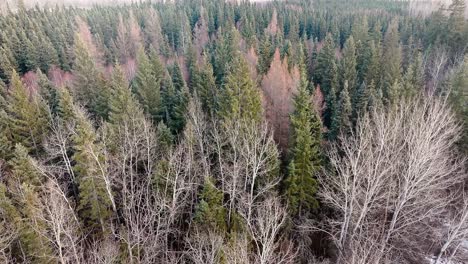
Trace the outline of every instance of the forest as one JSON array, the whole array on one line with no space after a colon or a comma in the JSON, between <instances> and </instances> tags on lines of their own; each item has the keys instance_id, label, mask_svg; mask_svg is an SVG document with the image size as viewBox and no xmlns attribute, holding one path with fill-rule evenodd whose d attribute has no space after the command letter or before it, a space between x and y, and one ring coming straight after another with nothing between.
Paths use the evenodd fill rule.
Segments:
<instances>
[{"instance_id":1,"label":"forest","mask_svg":"<svg viewBox=\"0 0 468 264\"><path fill-rule=\"evenodd\" d=\"M381 0L294 0L263 2L208 0L141 1L124 5L97 5L87 8L57 5L29 7L20 0L17 7L8 7L0 16L0 263L107 263L279 264L298 263L323 264L443 264L468 263L468 22L465 16L466 1L456 0L424 16L411 11L409 1Z\"/></svg>"}]
</instances>

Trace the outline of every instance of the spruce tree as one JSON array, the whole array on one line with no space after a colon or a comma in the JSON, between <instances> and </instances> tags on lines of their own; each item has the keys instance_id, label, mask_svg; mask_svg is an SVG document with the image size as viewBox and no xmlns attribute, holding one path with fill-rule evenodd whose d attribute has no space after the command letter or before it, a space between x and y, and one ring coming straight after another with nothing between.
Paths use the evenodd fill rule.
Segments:
<instances>
[{"instance_id":1,"label":"spruce tree","mask_svg":"<svg viewBox=\"0 0 468 264\"><path fill-rule=\"evenodd\" d=\"M7 102L6 113L8 116L8 121L9 139L13 144L20 143L31 151L31 153L37 153L41 148L41 143L44 136L48 129L49 116L45 105L36 94L31 94L22 82L16 71L13 71L11 83L10 92L7 97Z\"/></svg>"},{"instance_id":2,"label":"spruce tree","mask_svg":"<svg viewBox=\"0 0 468 264\"><path fill-rule=\"evenodd\" d=\"M302 216L308 213L311 209L315 209L319 206L315 195L317 191L318 185L314 175L321 169L320 146L322 137L321 134L321 123L317 113L312 108L310 95L308 91L308 81L304 69L301 75L301 82L298 93L294 100L295 112L291 115L292 137L292 143L290 153L290 161L288 167L288 176L285 183L286 187L285 193L291 213L296 216Z\"/></svg>"},{"instance_id":3,"label":"spruce tree","mask_svg":"<svg viewBox=\"0 0 468 264\"><path fill-rule=\"evenodd\" d=\"M79 35L75 35L75 48L74 53L75 57L75 61L73 69L73 73L75 78L74 85L75 96L76 100L86 107L94 117L98 118L107 119L108 111L108 102L110 91L105 79L99 71L93 57L85 44Z\"/></svg>"},{"instance_id":4,"label":"spruce tree","mask_svg":"<svg viewBox=\"0 0 468 264\"><path fill-rule=\"evenodd\" d=\"M349 83L348 84L349 93L352 94L354 93L357 85L357 73L356 69L357 63L356 49L354 40L351 35L347 40L344 45L343 52L343 57L341 60L341 84L343 87L345 82Z\"/></svg>"},{"instance_id":5,"label":"spruce tree","mask_svg":"<svg viewBox=\"0 0 468 264\"><path fill-rule=\"evenodd\" d=\"M185 126L185 115L189 97L188 89L186 86L181 74L180 69L176 64L171 70L171 75L166 71L165 77L163 81L162 102L162 106L161 113L163 120L173 133L177 134L182 131Z\"/></svg>"},{"instance_id":6,"label":"spruce tree","mask_svg":"<svg viewBox=\"0 0 468 264\"><path fill-rule=\"evenodd\" d=\"M398 20L394 19L390 24L387 30L383 44L383 52L381 62L382 67L381 70L381 75L382 81L381 86L383 89L384 96L387 102L394 100L390 97L395 96L392 94L392 89L394 88L395 82L401 82L401 65L402 57L400 43L400 38L398 30Z\"/></svg>"},{"instance_id":7,"label":"spruce tree","mask_svg":"<svg viewBox=\"0 0 468 264\"><path fill-rule=\"evenodd\" d=\"M117 126L125 122L129 124L137 118L141 118L143 114L138 103L132 94L125 76L121 66L117 64L114 68L112 75L111 81L111 85L112 93L109 100L109 106L110 110L109 115L109 122L112 124Z\"/></svg>"},{"instance_id":8,"label":"spruce tree","mask_svg":"<svg viewBox=\"0 0 468 264\"><path fill-rule=\"evenodd\" d=\"M352 115L352 107L348 89L348 85L345 81L344 87L340 93L337 110L339 128L338 131L344 135L346 135L350 133L352 129L352 121L351 123Z\"/></svg>"},{"instance_id":9,"label":"spruce tree","mask_svg":"<svg viewBox=\"0 0 468 264\"><path fill-rule=\"evenodd\" d=\"M107 221L112 214L110 198L106 188L105 176L105 158L102 145L97 140L97 136L91 123L82 110L75 109L76 123L75 133L72 139L74 153L72 158L74 165L73 170L77 178L79 194L78 212L86 227L91 231L100 233L106 231L108 227Z\"/></svg>"},{"instance_id":10,"label":"spruce tree","mask_svg":"<svg viewBox=\"0 0 468 264\"><path fill-rule=\"evenodd\" d=\"M232 66L231 70L227 76L221 92L219 115L223 120L241 120L239 119L250 120L256 122L260 121L262 116L262 109L259 89L251 78L249 70L246 61L239 54Z\"/></svg>"},{"instance_id":11,"label":"spruce tree","mask_svg":"<svg viewBox=\"0 0 468 264\"><path fill-rule=\"evenodd\" d=\"M44 74L42 72L39 68L36 73L37 74L39 90L40 94L42 98L48 106L52 115L54 115L57 113L58 101L58 97L56 88L53 85L51 81L49 81L48 77Z\"/></svg>"},{"instance_id":12,"label":"spruce tree","mask_svg":"<svg viewBox=\"0 0 468 264\"><path fill-rule=\"evenodd\" d=\"M28 155L28 149L17 143L12 160L8 163L12 169L12 176L15 181L16 187L12 189L12 196L17 203L16 207L18 211L14 213L12 221L14 222L18 231L19 242L25 257L24 262L43 263L49 263L53 259L52 248L47 239L43 234L47 232L45 222L41 210L43 206L40 198L44 179L34 165L35 161Z\"/></svg>"},{"instance_id":13,"label":"spruce tree","mask_svg":"<svg viewBox=\"0 0 468 264\"><path fill-rule=\"evenodd\" d=\"M199 66L195 67L193 74L193 89L196 93L200 99L203 108L206 112L211 114L216 112L218 101L218 91L216 86L215 81L212 65L206 59L206 57L203 57L203 61Z\"/></svg>"},{"instance_id":14,"label":"spruce tree","mask_svg":"<svg viewBox=\"0 0 468 264\"><path fill-rule=\"evenodd\" d=\"M157 55L150 61L142 48L138 52L138 70L135 78L133 82L133 88L144 111L152 120L156 125L161 119L160 115L161 111L161 92L160 90L163 77L162 65ZM155 69L159 70L156 73Z\"/></svg>"},{"instance_id":15,"label":"spruce tree","mask_svg":"<svg viewBox=\"0 0 468 264\"><path fill-rule=\"evenodd\" d=\"M58 89L57 94L58 99L57 112L58 117L65 123L69 122L74 121L76 117L75 112L73 99L69 91L66 87L63 87Z\"/></svg>"},{"instance_id":16,"label":"spruce tree","mask_svg":"<svg viewBox=\"0 0 468 264\"><path fill-rule=\"evenodd\" d=\"M224 196L223 192L217 189L212 178L206 178L204 185L199 197L199 201L195 213L195 222L200 226L208 230L221 232L226 232L227 228L226 223L226 210L224 207L223 200Z\"/></svg>"},{"instance_id":17,"label":"spruce tree","mask_svg":"<svg viewBox=\"0 0 468 264\"><path fill-rule=\"evenodd\" d=\"M467 103L468 99L468 55L465 55L464 60L460 67L454 76L451 81L451 89L449 98L454 110L457 115L463 126L463 130L462 137L459 142L460 148L463 153L468 153L468 107Z\"/></svg>"}]
</instances>

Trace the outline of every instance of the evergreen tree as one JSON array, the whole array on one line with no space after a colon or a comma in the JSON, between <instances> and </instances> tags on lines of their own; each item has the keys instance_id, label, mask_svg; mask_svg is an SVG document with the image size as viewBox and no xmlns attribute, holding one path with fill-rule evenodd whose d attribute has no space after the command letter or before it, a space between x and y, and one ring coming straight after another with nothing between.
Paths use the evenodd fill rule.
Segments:
<instances>
[{"instance_id":1,"label":"evergreen tree","mask_svg":"<svg viewBox=\"0 0 468 264\"><path fill-rule=\"evenodd\" d=\"M176 66L176 70L172 69L173 72L177 72L171 75L166 71L164 80L163 81L162 102L162 116L163 120L173 133L177 134L182 131L185 125L185 115L189 97L188 90L182 77L180 73L180 68ZM177 89L173 82L174 79L178 82Z\"/></svg>"},{"instance_id":2,"label":"evergreen tree","mask_svg":"<svg viewBox=\"0 0 468 264\"><path fill-rule=\"evenodd\" d=\"M352 124L351 120L352 116L352 107L348 89L348 84L345 82L344 88L342 90L339 97L338 105L337 110L338 118L339 130L342 134L346 135L350 133L352 129Z\"/></svg>"},{"instance_id":3,"label":"evergreen tree","mask_svg":"<svg viewBox=\"0 0 468 264\"><path fill-rule=\"evenodd\" d=\"M57 114L64 122L70 122L74 120L76 118L73 99L68 89L64 87L59 89L58 90L58 94L57 92L58 97Z\"/></svg>"},{"instance_id":4,"label":"evergreen tree","mask_svg":"<svg viewBox=\"0 0 468 264\"><path fill-rule=\"evenodd\" d=\"M367 111L369 104L370 93L369 92L368 85L364 82L363 81L352 97L352 124L355 125L360 116Z\"/></svg>"},{"instance_id":5,"label":"evergreen tree","mask_svg":"<svg viewBox=\"0 0 468 264\"><path fill-rule=\"evenodd\" d=\"M8 138L13 144L20 143L31 151L31 153L37 153L41 148L41 142L48 129L48 113L45 105L35 93L31 95L27 88L25 87L17 73L13 70L10 92L7 97L7 102L6 113L8 116L8 127L9 133Z\"/></svg>"},{"instance_id":6,"label":"evergreen tree","mask_svg":"<svg viewBox=\"0 0 468 264\"><path fill-rule=\"evenodd\" d=\"M58 102L58 97L56 88L53 86L52 82L50 82L46 75L42 73L40 69L37 70L38 85L40 90L39 91L42 98L47 104L51 112L54 116L57 112Z\"/></svg>"},{"instance_id":7,"label":"evergreen tree","mask_svg":"<svg viewBox=\"0 0 468 264\"><path fill-rule=\"evenodd\" d=\"M288 168L288 176L286 180L286 195L289 207L292 214L301 216L307 214L310 210L318 208L318 202L315 196L318 186L315 175L321 168L320 148L321 140L321 124L320 119L317 114L312 108L310 95L307 88L308 83L304 68L301 75L301 82L298 93L294 100L295 112L291 115L292 137L292 143Z\"/></svg>"},{"instance_id":8,"label":"evergreen tree","mask_svg":"<svg viewBox=\"0 0 468 264\"><path fill-rule=\"evenodd\" d=\"M448 21L448 43L451 47L453 53L463 52L462 51L467 48L468 37L466 34L466 30L467 24L465 16L466 2L465 0L453 0L449 7L450 15Z\"/></svg>"},{"instance_id":9,"label":"evergreen tree","mask_svg":"<svg viewBox=\"0 0 468 264\"><path fill-rule=\"evenodd\" d=\"M140 49L138 53L138 70L135 78L133 82L133 88L142 107L145 113L150 116L152 120L155 124L160 121L161 105L161 94L160 90L163 77L163 67L157 55L152 58L152 61L146 56L143 49Z\"/></svg>"},{"instance_id":10,"label":"evergreen tree","mask_svg":"<svg viewBox=\"0 0 468 264\"><path fill-rule=\"evenodd\" d=\"M102 145L97 142L97 136L91 123L86 116L83 111L76 109L76 134L72 137L74 153L72 159L74 163L73 170L77 178L79 194L78 210L79 214L85 225L90 231L99 232L105 232L108 227L107 221L112 214L110 198L106 188L105 176L105 158Z\"/></svg>"},{"instance_id":11,"label":"evergreen tree","mask_svg":"<svg viewBox=\"0 0 468 264\"><path fill-rule=\"evenodd\" d=\"M459 146L463 153L468 153L468 107L467 103L468 99L468 55L465 54L464 61L458 71L454 76L451 81L451 89L449 98L453 106L453 108L458 117L461 121L463 126L463 131L461 140L459 142Z\"/></svg>"},{"instance_id":12,"label":"evergreen tree","mask_svg":"<svg viewBox=\"0 0 468 264\"><path fill-rule=\"evenodd\" d=\"M20 144L17 144L14 152L13 157L9 163L12 169L12 177L15 179L17 186L12 190L14 199L18 203L15 207L19 210L15 212L10 211L10 215L19 233L18 235L20 245L23 250L24 262L43 263L49 263L53 257L51 245L44 235L47 231L45 222L41 210L43 208L40 197L44 180L39 172L34 165L34 161L28 154L28 150Z\"/></svg>"},{"instance_id":13,"label":"evergreen tree","mask_svg":"<svg viewBox=\"0 0 468 264\"><path fill-rule=\"evenodd\" d=\"M343 57L341 61L341 83L344 87L344 83L347 82L348 84L349 94L353 94L357 85L357 73L356 69L357 63L356 49L353 37L352 36L347 39L344 45L343 53Z\"/></svg>"},{"instance_id":14,"label":"evergreen tree","mask_svg":"<svg viewBox=\"0 0 468 264\"><path fill-rule=\"evenodd\" d=\"M274 49L271 42L269 34L265 34L263 39L260 44L259 51L259 56L257 68L260 75L266 74L269 70L274 53Z\"/></svg>"},{"instance_id":15,"label":"evergreen tree","mask_svg":"<svg viewBox=\"0 0 468 264\"><path fill-rule=\"evenodd\" d=\"M101 73L99 71L93 57L85 44L79 35L76 35L75 40L75 48L74 53L75 57L75 61L73 69L73 73L75 78L74 86L75 96L76 100L85 106L91 113L94 117L107 119L109 110L108 105L108 101L110 94L110 89Z\"/></svg>"},{"instance_id":16,"label":"evergreen tree","mask_svg":"<svg viewBox=\"0 0 468 264\"><path fill-rule=\"evenodd\" d=\"M222 91L220 102L220 108L218 113L221 118L225 120L240 120L238 119L250 120L257 122L261 120L262 112L261 100L259 90L251 78L249 70L245 60L239 55L232 66L230 73L227 76Z\"/></svg>"},{"instance_id":17,"label":"evergreen tree","mask_svg":"<svg viewBox=\"0 0 468 264\"><path fill-rule=\"evenodd\" d=\"M129 124L133 122L137 117L141 118L143 115L142 111L136 100L133 96L130 89L121 66L117 64L114 68L114 70L112 74L111 83L112 94L109 100L109 106L110 110L109 115L109 122L112 124L117 126L125 122Z\"/></svg>"},{"instance_id":18,"label":"evergreen tree","mask_svg":"<svg viewBox=\"0 0 468 264\"><path fill-rule=\"evenodd\" d=\"M193 74L193 89L199 97L202 104L203 109L208 113L214 113L217 109L218 97L218 93L216 85L212 66L206 59L204 56L201 65L195 67Z\"/></svg>"},{"instance_id":19,"label":"evergreen tree","mask_svg":"<svg viewBox=\"0 0 468 264\"><path fill-rule=\"evenodd\" d=\"M399 43L400 39L398 29L398 20L394 19L390 24L387 30L383 44L383 51L381 63L382 66L381 71L381 75L382 81L381 86L383 89L385 99L386 97L386 102L393 101L392 97L396 95L391 93L396 91L393 90L395 83L401 82L401 60L402 62L401 48Z\"/></svg>"},{"instance_id":20,"label":"evergreen tree","mask_svg":"<svg viewBox=\"0 0 468 264\"><path fill-rule=\"evenodd\" d=\"M227 228L226 223L226 209L224 208L223 201L224 196L223 192L217 189L213 182L214 180L211 178L207 178L204 183L203 188L200 194L199 201L196 209L195 216L195 222L202 227L208 230L214 230L220 232L226 232Z\"/></svg>"}]
</instances>

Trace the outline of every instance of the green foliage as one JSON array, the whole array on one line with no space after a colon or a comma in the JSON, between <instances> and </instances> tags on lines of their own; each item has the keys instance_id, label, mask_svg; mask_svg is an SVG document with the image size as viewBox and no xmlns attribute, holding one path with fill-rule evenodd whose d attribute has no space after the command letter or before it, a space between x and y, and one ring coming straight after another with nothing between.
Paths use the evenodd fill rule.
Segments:
<instances>
[{"instance_id":1,"label":"green foliage","mask_svg":"<svg viewBox=\"0 0 468 264\"><path fill-rule=\"evenodd\" d=\"M48 106L52 115L53 115L57 114L58 102L58 97L56 88L53 85L49 80L45 74L43 74L39 69L36 74L38 79L39 92L42 98Z\"/></svg>"},{"instance_id":2,"label":"green foliage","mask_svg":"<svg viewBox=\"0 0 468 264\"><path fill-rule=\"evenodd\" d=\"M166 73L165 79L163 81L162 102L162 112L163 120L173 133L173 134L177 134L181 132L185 126L185 115L189 97L189 93L182 76L180 69L178 65L173 65L175 66L171 69L172 74Z\"/></svg>"},{"instance_id":3,"label":"green foliage","mask_svg":"<svg viewBox=\"0 0 468 264\"><path fill-rule=\"evenodd\" d=\"M212 178L207 178L204 183L203 188L199 196L199 201L196 209L195 216L195 222L200 226L209 230L213 230L221 232L225 232L227 228L226 225L226 210L223 204L223 193L217 189Z\"/></svg>"},{"instance_id":4,"label":"green foliage","mask_svg":"<svg viewBox=\"0 0 468 264\"><path fill-rule=\"evenodd\" d=\"M13 145L19 143L26 147L33 153L38 153L41 149L41 143L44 135L48 130L49 115L45 103L35 94L31 94L22 82L17 73L13 71L10 90L7 96L7 106L3 115L4 119L6 116L6 129L3 133L3 137L10 141Z\"/></svg>"},{"instance_id":5,"label":"green foliage","mask_svg":"<svg viewBox=\"0 0 468 264\"><path fill-rule=\"evenodd\" d=\"M290 161L288 167L288 176L285 183L286 187L286 196L290 210L293 215L305 215L312 209L318 208L318 202L315 196L318 188L318 184L315 178L315 174L321 169L321 141L322 137L321 132L322 127L319 117L312 108L310 97L307 87L308 85L304 70L302 74L300 89L294 100L295 112L291 115L292 137L292 145L290 151Z\"/></svg>"},{"instance_id":6,"label":"green foliage","mask_svg":"<svg viewBox=\"0 0 468 264\"><path fill-rule=\"evenodd\" d=\"M383 44L383 51L381 63L382 64L381 73L381 77L382 81L381 85L383 89L384 96L387 102L394 100L395 95L395 83L401 82L401 59L402 61L401 48L399 42L400 39L398 29L398 19L393 19L390 24L387 30Z\"/></svg>"},{"instance_id":7,"label":"green foliage","mask_svg":"<svg viewBox=\"0 0 468 264\"><path fill-rule=\"evenodd\" d=\"M41 190L44 179L34 165L35 161L28 155L28 149L17 143L12 159L9 164L12 168L12 173L17 185L13 194L14 199L18 204L18 212L10 207L8 202L3 206L7 206L9 216L15 224L18 231L19 242L24 251L25 262L30 261L36 263L49 263L53 255L51 247L47 239L43 235L46 230L46 225L40 211L42 207L40 197Z\"/></svg>"},{"instance_id":8,"label":"green foliage","mask_svg":"<svg viewBox=\"0 0 468 264\"><path fill-rule=\"evenodd\" d=\"M351 36L344 44L343 52L343 57L340 62L341 62L341 84L344 86L347 81L348 84L349 94L353 94L357 85L357 63L356 48L353 36Z\"/></svg>"},{"instance_id":9,"label":"green foliage","mask_svg":"<svg viewBox=\"0 0 468 264\"><path fill-rule=\"evenodd\" d=\"M59 88L57 92L58 101L57 110L57 115L65 122L71 122L75 120L76 116L75 112L75 108L72 96L67 88L63 87L64 88Z\"/></svg>"},{"instance_id":10,"label":"green foliage","mask_svg":"<svg viewBox=\"0 0 468 264\"><path fill-rule=\"evenodd\" d=\"M117 125L121 124L125 122L129 124L137 117L141 117L143 113L142 112L138 103L132 94L127 81L125 77L124 73L120 65L116 65L113 72L111 80L111 86L112 92L111 96L109 100L109 106L110 110L109 115L109 122L112 124Z\"/></svg>"},{"instance_id":11,"label":"green foliage","mask_svg":"<svg viewBox=\"0 0 468 264\"><path fill-rule=\"evenodd\" d=\"M465 55L463 64L462 64L457 72L454 76L451 81L451 89L449 98L453 106L455 112L462 123L463 127L462 137L459 143L462 152L467 153L468 151L468 104L467 106L468 98L468 55Z\"/></svg>"},{"instance_id":12,"label":"green foliage","mask_svg":"<svg viewBox=\"0 0 468 264\"><path fill-rule=\"evenodd\" d=\"M352 124L351 120L352 116L352 107L348 89L348 85L345 81L344 87L341 92L339 97L337 110L338 118L339 132L343 134L344 135L350 134L352 130Z\"/></svg>"},{"instance_id":13,"label":"green foliage","mask_svg":"<svg viewBox=\"0 0 468 264\"><path fill-rule=\"evenodd\" d=\"M103 147L99 143L93 127L91 123L83 112L77 109L75 114L76 116L76 134L72 137L74 153L72 159L74 163L73 170L77 178L78 183L79 195L78 211L80 216L84 222L85 226L91 231L97 232L104 231L108 228L107 219L112 215L111 206L111 202L106 185L105 179L106 175L106 165Z\"/></svg>"},{"instance_id":14,"label":"green foliage","mask_svg":"<svg viewBox=\"0 0 468 264\"><path fill-rule=\"evenodd\" d=\"M203 108L206 112L211 114L216 112L218 108L218 92L215 80L212 66L205 58L202 63L194 68L192 75L192 79L193 91L197 94L200 99Z\"/></svg>"},{"instance_id":15,"label":"green foliage","mask_svg":"<svg viewBox=\"0 0 468 264\"><path fill-rule=\"evenodd\" d=\"M163 66L154 51L151 52L151 61L146 55L143 49L138 50L138 70L135 78L132 84L133 88L144 111L152 120L155 124L161 120L160 113L161 115L161 86L164 72L163 70Z\"/></svg>"},{"instance_id":16,"label":"green foliage","mask_svg":"<svg viewBox=\"0 0 468 264\"><path fill-rule=\"evenodd\" d=\"M75 79L74 86L75 96L76 100L86 107L94 117L106 120L108 117L108 110L109 112L108 102L110 95L110 90L104 78L99 71L90 51L79 35L75 35L75 51L74 49L75 60L73 68L73 72Z\"/></svg>"},{"instance_id":17,"label":"green foliage","mask_svg":"<svg viewBox=\"0 0 468 264\"><path fill-rule=\"evenodd\" d=\"M241 120L239 119L250 120L256 122L260 121L262 117L262 109L259 89L257 87L252 79L251 79L249 70L245 60L239 55L232 66L230 73L227 75L221 94L219 110L218 115L225 120Z\"/></svg>"}]
</instances>

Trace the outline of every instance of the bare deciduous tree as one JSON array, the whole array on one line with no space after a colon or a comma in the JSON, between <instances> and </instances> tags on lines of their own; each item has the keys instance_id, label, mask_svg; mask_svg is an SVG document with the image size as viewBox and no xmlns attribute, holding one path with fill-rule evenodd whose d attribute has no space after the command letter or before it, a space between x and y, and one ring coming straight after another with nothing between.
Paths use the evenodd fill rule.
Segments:
<instances>
[{"instance_id":1,"label":"bare deciduous tree","mask_svg":"<svg viewBox=\"0 0 468 264\"><path fill-rule=\"evenodd\" d=\"M324 202L336 210L336 218L330 219L327 230L332 236L339 253L338 263L386 263L397 260L403 262L409 258L422 258L426 252L423 245L431 241L432 234L427 231L436 230L442 226L445 207L454 201L450 192L463 178L461 171L464 163L455 157L453 146L461 133L453 114L448 109L444 100L433 98L411 101L401 100L392 110L376 110L369 116L363 118L359 123L354 134L341 140L339 144L332 146L329 155L332 170L319 177L322 186L320 194Z\"/></svg>"},{"instance_id":2,"label":"bare deciduous tree","mask_svg":"<svg viewBox=\"0 0 468 264\"><path fill-rule=\"evenodd\" d=\"M270 263L294 263L296 253L292 247L292 243L288 243L282 239L281 231L285 227L288 216L287 211L281 204L278 198L274 196L271 196L255 206L255 211L253 216L250 216L250 220L247 220L249 216L244 216L251 235L256 247L255 263L267 264ZM281 247L282 243L287 246Z\"/></svg>"}]
</instances>

